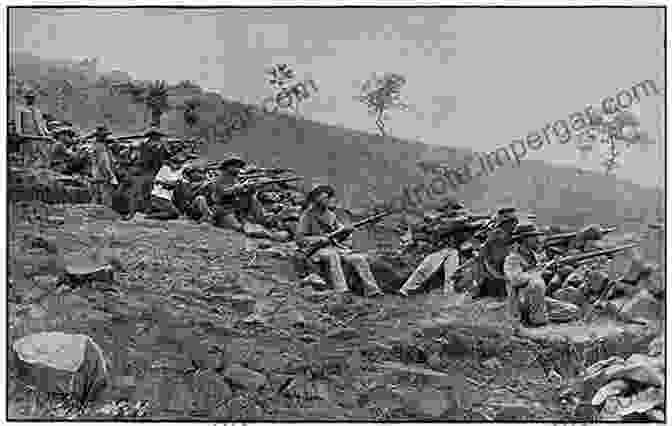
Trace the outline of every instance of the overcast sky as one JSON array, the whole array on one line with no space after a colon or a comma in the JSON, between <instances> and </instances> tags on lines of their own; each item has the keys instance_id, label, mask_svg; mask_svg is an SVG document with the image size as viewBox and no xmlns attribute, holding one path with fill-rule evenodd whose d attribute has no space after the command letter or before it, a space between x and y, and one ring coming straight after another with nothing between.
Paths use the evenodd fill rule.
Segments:
<instances>
[{"instance_id":1,"label":"overcast sky","mask_svg":"<svg viewBox=\"0 0 672 426\"><path fill-rule=\"evenodd\" d=\"M100 57L102 70L120 69L140 79L165 79L173 83L188 78L231 99L256 103L269 94L263 73L264 67L281 61L293 65L299 75L315 79L320 92L302 108L306 118L374 132L376 126L364 107L352 101L362 81L373 72L397 72L406 76L405 98L415 108L409 112L392 114L390 134L431 144L470 147L478 151L491 150L557 120L645 79L654 79L662 89L664 80L662 9L603 8L585 9L458 8L303 8L186 10L182 9L85 9L58 10L14 9L9 12L10 47L48 58ZM644 99L639 109L644 126L660 143L644 152L632 150L618 176L646 185L662 184L664 177L662 113L664 96ZM555 144L527 157L594 169L599 159L581 160L572 145Z\"/></svg>"}]
</instances>

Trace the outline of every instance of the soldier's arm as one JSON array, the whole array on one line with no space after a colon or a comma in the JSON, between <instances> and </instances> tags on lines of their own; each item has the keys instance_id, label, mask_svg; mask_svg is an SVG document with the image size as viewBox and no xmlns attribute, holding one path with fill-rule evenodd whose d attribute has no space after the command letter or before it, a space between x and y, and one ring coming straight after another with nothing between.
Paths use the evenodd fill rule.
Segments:
<instances>
[{"instance_id":1,"label":"soldier's arm","mask_svg":"<svg viewBox=\"0 0 672 426\"><path fill-rule=\"evenodd\" d=\"M522 258L517 253L511 253L505 258L504 267L504 274L507 280L509 280L514 288L526 286L532 277L524 271Z\"/></svg>"},{"instance_id":2,"label":"soldier's arm","mask_svg":"<svg viewBox=\"0 0 672 426\"><path fill-rule=\"evenodd\" d=\"M297 229L296 238L297 242L300 246L304 246L316 243L320 241L323 241L326 237L318 235L312 235L310 232L310 219L307 214L302 214L299 219L299 224L298 222Z\"/></svg>"}]
</instances>

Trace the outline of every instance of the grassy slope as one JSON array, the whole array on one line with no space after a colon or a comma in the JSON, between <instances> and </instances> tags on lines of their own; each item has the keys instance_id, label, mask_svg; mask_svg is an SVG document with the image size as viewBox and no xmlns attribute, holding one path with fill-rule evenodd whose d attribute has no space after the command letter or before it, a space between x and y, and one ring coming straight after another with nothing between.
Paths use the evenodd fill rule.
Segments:
<instances>
[{"instance_id":1,"label":"grassy slope","mask_svg":"<svg viewBox=\"0 0 672 426\"><path fill-rule=\"evenodd\" d=\"M207 150L208 157L218 158L229 152L237 152L252 160L267 165L276 163L295 168L304 176L328 181L338 188L343 198L353 207L367 207L373 199L388 200L401 192L404 186L422 182L422 172L415 164L420 160L443 161L457 165L468 154L468 150L433 146L380 136L287 116L267 116L258 118L251 127L234 135L230 142L211 144ZM654 212L661 194L657 191L588 172L578 176L575 169L554 166L538 161L524 161L520 168L505 167L464 187L459 196L476 208L490 208L499 203L513 201L518 207L536 210L540 221L576 225L589 222L616 223L652 221L662 214ZM68 109L66 115L83 128L91 128L108 113L109 124L114 130L123 133L144 128L144 107L131 104L128 96L111 95L106 84L99 82L97 73L54 67L55 63L21 53L12 55L10 60L20 79L39 81L50 94L39 99L45 110L57 112L53 89L65 78L88 95L86 99L72 95L67 99ZM176 106L188 97L200 94L204 102L200 109L201 123L191 130L185 128L179 108L170 112L163 119L163 125L175 134L207 135L212 123L216 123L221 135L232 113L243 110L244 105L228 101L213 93L205 93L198 88L176 90L170 101ZM124 73L115 72L114 80L124 80Z\"/></svg>"}]
</instances>

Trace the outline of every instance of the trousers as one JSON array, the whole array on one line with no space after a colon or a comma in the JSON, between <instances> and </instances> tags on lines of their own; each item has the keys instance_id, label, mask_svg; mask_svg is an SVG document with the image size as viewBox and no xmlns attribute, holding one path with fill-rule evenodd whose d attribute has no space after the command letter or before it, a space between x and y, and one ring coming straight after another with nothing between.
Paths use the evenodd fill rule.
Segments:
<instances>
[{"instance_id":1,"label":"trousers","mask_svg":"<svg viewBox=\"0 0 672 426\"><path fill-rule=\"evenodd\" d=\"M348 265L352 266L364 284L365 294L368 295L378 293L382 293L370 268L366 255L354 253L348 250L331 247L319 249L311 258L314 262L327 264L329 279L333 284L336 290L344 292L350 290L346 280L342 262L346 262Z\"/></svg>"},{"instance_id":2,"label":"trousers","mask_svg":"<svg viewBox=\"0 0 672 426\"><path fill-rule=\"evenodd\" d=\"M458 250L451 248L447 248L431 254L425 257L418 267L413 271L399 291L406 294L420 290L435 273L442 267L444 272L444 289L449 292L454 291L452 277L454 273L459 265L459 254Z\"/></svg>"}]
</instances>

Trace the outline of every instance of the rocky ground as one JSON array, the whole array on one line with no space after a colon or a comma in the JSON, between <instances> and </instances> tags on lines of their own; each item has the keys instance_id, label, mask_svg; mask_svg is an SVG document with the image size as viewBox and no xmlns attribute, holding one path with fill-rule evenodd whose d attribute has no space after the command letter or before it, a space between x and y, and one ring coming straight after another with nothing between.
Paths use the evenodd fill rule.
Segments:
<instances>
[{"instance_id":1,"label":"rocky ground","mask_svg":"<svg viewBox=\"0 0 672 426\"><path fill-rule=\"evenodd\" d=\"M649 342L656 332L644 326L619 324L606 317L589 326L579 325L564 334L553 329L517 334L504 319L503 305L484 300L457 308L446 307L450 300L436 292L407 299L390 294L373 300L301 286L290 261L292 245L247 238L238 233L181 220L164 222L146 220L140 215L128 222L120 221L117 214L95 205L49 205L23 202L9 204L9 341L38 331L53 330L90 335L110 358L112 382L99 404L77 416L111 418L121 412L102 408L125 401L132 405L147 400L145 415L154 418L222 418L240 420L397 420L408 419L467 420L573 420L579 400L567 392L576 373L586 364L616 353L631 353ZM86 255L99 245L107 247L98 253L117 267L113 281L95 281L77 285L60 280L67 262L77 253ZM37 415L28 390L10 377L9 418L24 418ZM54 410L39 415L66 415Z\"/></svg>"}]
</instances>

